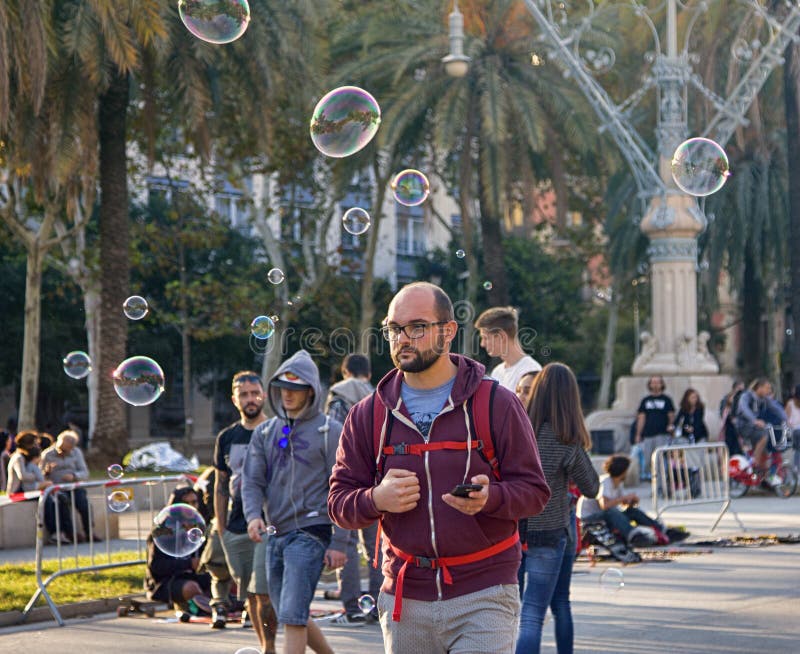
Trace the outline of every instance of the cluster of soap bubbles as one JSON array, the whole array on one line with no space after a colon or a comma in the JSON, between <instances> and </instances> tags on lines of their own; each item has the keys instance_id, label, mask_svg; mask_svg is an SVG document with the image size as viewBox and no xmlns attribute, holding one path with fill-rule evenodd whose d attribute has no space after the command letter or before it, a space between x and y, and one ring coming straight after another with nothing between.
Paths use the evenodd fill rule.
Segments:
<instances>
[{"instance_id":1,"label":"cluster of soap bubbles","mask_svg":"<svg viewBox=\"0 0 800 654\"><path fill-rule=\"evenodd\" d=\"M730 175L729 162L727 156L722 147L712 140L704 138L692 138L681 143L675 151L671 163L671 168L673 179L678 188L690 195L698 197L708 196L720 190Z\"/></svg>"}]
</instances>

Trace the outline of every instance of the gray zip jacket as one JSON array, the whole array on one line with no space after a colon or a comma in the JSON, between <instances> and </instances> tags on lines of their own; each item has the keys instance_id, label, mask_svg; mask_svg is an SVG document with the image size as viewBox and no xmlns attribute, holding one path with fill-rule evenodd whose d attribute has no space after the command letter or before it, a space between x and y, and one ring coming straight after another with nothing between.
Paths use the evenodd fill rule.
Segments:
<instances>
[{"instance_id":1,"label":"gray zip jacket","mask_svg":"<svg viewBox=\"0 0 800 654\"><path fill-rule=\"evenodd\" d=\"M307 351L300 350L282 364L272 377L268 385L269 400L276 416L258 426L252 434L243 469L242 494L244 513L247 523L261 516L262 507L270 525L274 526L278 535L309 526L332 524L327 511L327 500L331 470L334 464L342 425L328 419L321 411L323 400L318 370ZM312 386L314 397L293 421L287 418L280 399L280 389L273 385L273 380L288 370ZM344 552L348 535L346 531L336 528L330 548ZM290 427L288 435L284 433L284 427Z\"/></svg>"}]
</instances>

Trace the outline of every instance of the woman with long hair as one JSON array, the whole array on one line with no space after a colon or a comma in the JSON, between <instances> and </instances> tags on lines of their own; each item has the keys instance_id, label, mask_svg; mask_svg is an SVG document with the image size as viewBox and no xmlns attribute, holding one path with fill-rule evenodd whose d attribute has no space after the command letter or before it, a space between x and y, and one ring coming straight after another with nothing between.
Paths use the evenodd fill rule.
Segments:
<instances>
[{"instance_id":1,"label":"woman with long hair","mask_svg":"<svg viewBox=\"0 0 800 654\"><path fill-rule=\"evenodd\" d=\"M591 440L584 422L577 382L571 369L563 363L550 363L543 368L534 379L528 403L528 412L535 432L543 470L551 490L550 500L540 515L527 518L526 540L528 548L523 557L525 581L516 654L535 654L540 651L542 628L547 609L551 608L554 618L557 654L572 654L574 637L569 592L575 545L570 538L568 485L571 480L585 496L595 497L599 488L598 476L587 453Z\"/></svg>"},{"instance_id":2,"label":"woman with long hair","mask_svg":"<svg viewBox=\"0 0 800 654\"><path fill-rule=\"evenodd\" d=\"M694 442L705 441L708 437L708 431L704 421L705 411L705 405L701 400L698 392L692 388L687 388L681 400L679 410L675 420L675 436L682 436Z\"/></svg>"}]
</instances>

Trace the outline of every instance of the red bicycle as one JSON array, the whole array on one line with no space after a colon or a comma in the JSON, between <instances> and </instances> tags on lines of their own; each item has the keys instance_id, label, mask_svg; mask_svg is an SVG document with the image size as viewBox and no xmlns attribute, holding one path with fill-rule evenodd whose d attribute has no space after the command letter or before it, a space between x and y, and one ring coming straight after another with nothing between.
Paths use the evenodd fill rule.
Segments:
<instances>
[{"instance_id":1,"label":"red bicycle","mask_svg":"<svg viewBox=\"0 0 800 654\"><path fill-rule=\"evenodd\" d=\"M729 493L731 498L739 498L743 496L753 487L763 487L774 492L778 497L787 498L793 495L797 489L798 481L797 475L793 468L783 462L782 452L788 448L789 436L792 430L786 424L782 425L780 437L776 438L774 426L768 423L767 430L772 450L769 462L770 468L774 467L776 471L775 479L769 479L768 469L757 469L752 466L751 459L752 451L747 451L750 456L740 455L733 455L729 461Z\"/></svg>"}]
</instances>

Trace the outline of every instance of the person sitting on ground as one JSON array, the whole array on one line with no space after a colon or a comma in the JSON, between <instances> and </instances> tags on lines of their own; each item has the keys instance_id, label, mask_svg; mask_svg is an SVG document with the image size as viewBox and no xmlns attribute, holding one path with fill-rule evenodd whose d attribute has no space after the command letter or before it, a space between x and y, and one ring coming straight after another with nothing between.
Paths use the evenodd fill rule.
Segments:
<instances>
[{"instance_id":1,"label":"person sitting on ground","mask_svg":"<svg viewBox=\"0 0 800 654\"><path fill-rule=\"evenodd\" d=\"M41 449L38 444L38 435L34 432L22 432L19 436L19 446L9 459L7 489L8 494L41 490L53 485L52 481L45 480L38 465L41 458ZM50 535L49 542L67 544L72 542L69 536L73 533L70 507L61 494L49 494L45 504L45 526ZM57 507L59 521L55 520Z\"/></svg>"},{"instance_id":2,"label":"person sitting on ground","mask_svg":"<svg viewBox=\"0 0 800 654\"><path fill-rule=\"evenodd\" d=\"M151 532L146 541L147 559L144 585L148 599L164 602L173 606L181 622L189 622L191 617L189 601L193 600L201 607L209 604L208 595L210 591L211 579L208 573L198 574L200 555L199 550L185 557L169 556L157 547ZM197 493L191 486L175 488L169 499L168 504L184 503L195 507L199 507L199 498Z\"/></svg>"},{"instance_id":3,"label":"person sitting on ground","mask_svg":"<svg viewBox=\"0 0 800 654\"><path fill-rule=\"evenodd\" d=\"M64 430L57 436L56 443L43 451L40 467L45 478L56 484L70 483L89 480L89 471L82 453L78 446L80 439L79 435L71 430ZM84 488L76 488L71 491L76 509L80 515L86 540L90 537L96 542L102 541L101 537L95 533L93 529L87 492Z\"/></svg>"},{"instance_id":4,"label":"person sitting on ground","mask_svg":"<svg viewBox=\"0 0 800 654\"><path fill-rule=\"evenodd\" d=\"M624 480L630 464L630 458L622 454L615 454L606 459L603 468L606 474L600 477L600 489L596 498L582 497L577 508L583 524L603 521L612 532L617 532L629 546L639 546L657 544L665 544L669 542L664 525L648 516L645 512L638 508L639 498L636 493L625 491ZM655 541L647 531L636 527L648 527L654 530Z\"/></svg>"}]
</instances>

